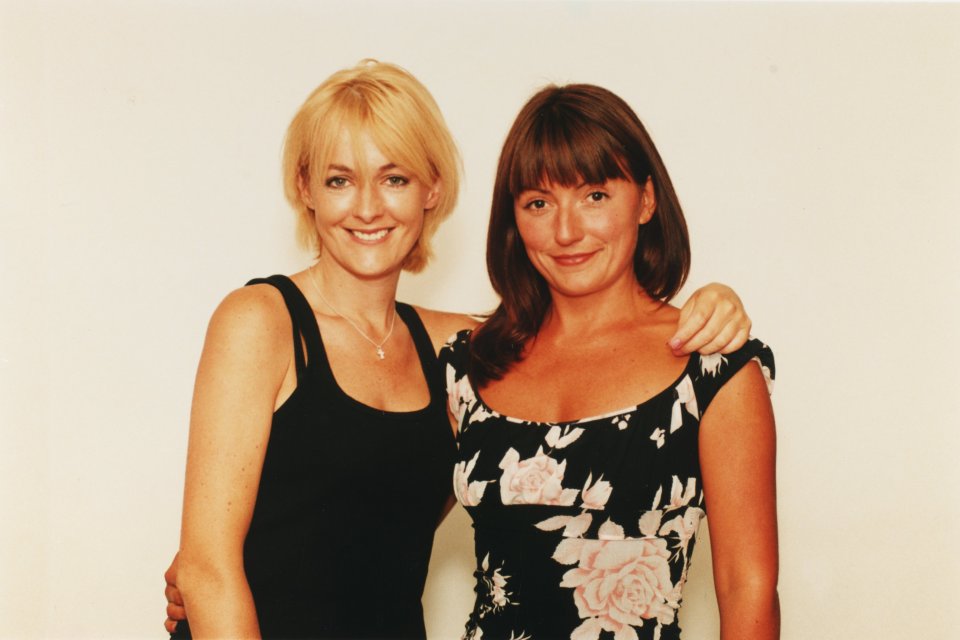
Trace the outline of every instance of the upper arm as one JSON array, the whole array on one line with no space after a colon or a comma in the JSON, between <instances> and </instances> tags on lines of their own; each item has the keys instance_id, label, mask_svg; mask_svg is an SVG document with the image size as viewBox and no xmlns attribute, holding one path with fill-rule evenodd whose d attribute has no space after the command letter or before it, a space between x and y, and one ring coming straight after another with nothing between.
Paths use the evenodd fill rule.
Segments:
<instances>
[{"instance_id":1,"label":"upper arm","mask_svg":"<svg viewBox=\"0 0 960 640\"><path fill-rule=\"evenodd\" d=\"M473 329L480 323L469 315L437 311L417 307L416 309L421 318L433 344L435 352L439 351L450 337L464 329Z\"/></svg>"},{"instance_id":2,"label":"upper arm","mask_svg":"<svg viewBox=\"0 0 960 640\"><path fill-rule=\"evenodd\" d=\"M210 322L197 373L191 414L181 544L185 562L212 563L220 568L242 566L242 547L253 511L277 393L289 369L292 352L292 327L280 296L273 287L261 286L241 289L230 294L216 310Z\"/></svg>"},{"instance_id":3,"label":"upper arm","mask_svg":"<svg viewBox=\"0 0 960 640\"><path fill-rule=\"evenodd\" d=\"M702 418L699 445L713 559L715 581L718 593L747 584L776 588L778 565L775 473L776 448L774 418L766 385L759 366L750 361L720 389Z\"/></svg>"}]
</instances>

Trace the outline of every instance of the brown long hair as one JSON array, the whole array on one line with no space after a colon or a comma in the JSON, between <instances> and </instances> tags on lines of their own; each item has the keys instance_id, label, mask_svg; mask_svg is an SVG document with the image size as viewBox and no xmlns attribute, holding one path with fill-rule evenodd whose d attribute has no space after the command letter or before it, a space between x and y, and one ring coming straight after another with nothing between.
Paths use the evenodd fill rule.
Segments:
<instances>
[{"instance_id":1,"label":"brown long hair","mask_svg":"<svg viewBox=\"0 0 960 640\"><path fill-rule=\"evenodd\" d=\"M538 332L552 299L546 282L528 258L516 224L513 201L524 190L549 182L570 187L582 182L597 184L613 179L630 179L639 186L652 179L658 207L652 219L638 228L638 242L634 257L634 269L638 282L651 297L667 302L681 289L689 270L690 252L687 230L681 207L661 157L641 121L626 102L608 90L588 83L548 87L537 92L521 109L505 141L498 164L487 239L487 267L492 284L502 301L493 314L472 333L468 371L475 385L481 386L493 379L500 379L521 356L524 345Z\"/></svg>"}]
</instances>

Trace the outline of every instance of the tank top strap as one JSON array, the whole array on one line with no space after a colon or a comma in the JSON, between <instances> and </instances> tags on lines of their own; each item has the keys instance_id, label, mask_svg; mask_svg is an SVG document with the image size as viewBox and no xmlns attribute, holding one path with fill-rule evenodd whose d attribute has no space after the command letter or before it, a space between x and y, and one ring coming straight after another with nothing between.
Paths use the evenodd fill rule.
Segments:
<instances>
[{"instance_id":1,"label":"tank top strap","mask_svg":"<svg viewBox=\"0 0 960 640\"><path fill-rule=\"evenodd\" d=\"M423 372L430 389L431 403L438 401L443 401L444 382L442 369L437 358L431 339L419 316L411 305L397 301L396 310L407 327L416 347Z\"/></svg>"},{"instance_id":2,"label":"tank top strap","mask_svg":"<svg viewBox=\"0 0 960 640\"><path fill-rule=\"evenodd\" d=\"M297 377L298 381L302 379L307 372L309 366L323 359L323 350L318 326L312 309L302 292L290 278L284 275L274 275L267 278L257 278L249 281L246 285L263 284L269 284L278 289L282 296L286 305L292 322L295 360ZM304 353L303 345L305 345L306 353Z\"/></svg>"}]
</instances>

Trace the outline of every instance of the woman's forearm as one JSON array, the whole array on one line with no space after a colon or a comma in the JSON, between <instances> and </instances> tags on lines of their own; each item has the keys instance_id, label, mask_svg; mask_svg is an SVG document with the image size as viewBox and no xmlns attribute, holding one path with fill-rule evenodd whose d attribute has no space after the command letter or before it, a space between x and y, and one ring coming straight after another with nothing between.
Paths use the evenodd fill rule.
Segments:
<instances>
[{"instance_id":1,"label":"woman's forearm","mask_svg":"<svg viewBox=\"0 0 960 640\"><path fill-rule=\"evenodd\" d=\"M193 638L200 640L207 638L221 638L254 639L261 638L256 611L251 592L242 571L218 570L212 567L194 563L182 558L180 562L178 585L182 595Z\"/></svg>"},{"instance_id":2,"label":"woman's forearm","mask_svg":"<svg viewBox=\"0 0 960 640\"><path fill-rule=\"evenodd\" d=\"M717 593L720 614L721 640L778 640L780 636L780 610L778 594L776 588L763 588L746 586Z\"/></svg>"}]
</instances>

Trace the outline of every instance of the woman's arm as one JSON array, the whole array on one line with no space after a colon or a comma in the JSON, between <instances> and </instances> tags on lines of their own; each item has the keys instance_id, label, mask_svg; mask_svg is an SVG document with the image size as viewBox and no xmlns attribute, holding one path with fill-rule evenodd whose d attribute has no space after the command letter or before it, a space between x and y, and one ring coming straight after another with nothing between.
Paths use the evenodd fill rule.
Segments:
<instances>
[{"instance_id":1,"label":"woman's arm","mask_svg":"<svg viewBox=\"0 0 960 640\"><path fill-rule=\"evenodd\" d=\"M780 620L778 592L778 554L775 479L775 432L773 415L765 383L759 367L751 361L720 389L702 419L699 445L713 559L714 579L720 614L722 640L770 640L779 638Z\"/></svg>"},{"instance_id":2,"label":"woman's arm","mask_svg":"<svg viewBox=\"0 0 960 640\"><path fill-rule=\"evenodd\" d=\"M236 290L216 309L209 326L198 370L192 406L178 572L176 577L194 638L220 637L255 638L260 634L253 599L244 573L243 546L255 502L273 413L280 386L289 375L292 352L292 327L279 294L267 285Z\"/></svg>"},{"instance_id":3,"label":"woman's arm","mask_svg":"<svg viewBox=\"0 0 960 640\"><path fill-rule=\"evenodd\" d=\"M706 355L714 353L731 353L744 345L750 334L751 322L740 299L732 289L723 284L711 283L695 291L682 307L677 331L668 344L676 356L686 355L696 351Z\"/></svg>"}]
</instances>

